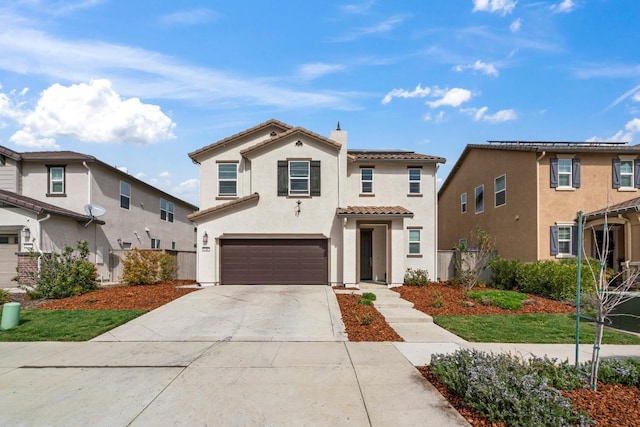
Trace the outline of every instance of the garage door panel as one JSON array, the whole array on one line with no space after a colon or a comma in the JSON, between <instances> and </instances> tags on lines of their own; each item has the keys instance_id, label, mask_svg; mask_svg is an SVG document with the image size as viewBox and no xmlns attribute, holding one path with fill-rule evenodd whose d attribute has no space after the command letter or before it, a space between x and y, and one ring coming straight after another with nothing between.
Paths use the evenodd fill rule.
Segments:
<instances>
[{"instance_id":1,"label":"garage door panel","mask_svg":"<svg viewBox=\"0 0 640 427\"><path fill-rule=\"evenodd\" d=\"M328 284L327 241L323 239L229 239L221 241L221 284Z\"/></svg>"}]
</instances>

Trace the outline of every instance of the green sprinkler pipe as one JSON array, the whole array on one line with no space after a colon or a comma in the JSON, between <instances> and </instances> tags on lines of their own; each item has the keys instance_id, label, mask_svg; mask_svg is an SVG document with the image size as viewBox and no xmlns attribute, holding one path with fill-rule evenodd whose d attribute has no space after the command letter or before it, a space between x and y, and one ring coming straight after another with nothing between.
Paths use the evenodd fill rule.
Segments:
<instances>
[{"instance_id":1,"label":"green sprinkler pipe","mask_svg":"<svg viewBox=\"0 0 640 427\"><path fill-rule=\"evenodd\" d=\"M581 287L581 276L582 254L583 238L582 240L583 224L583 211L578 211L578 239L577 264L576 309L576 321L575 344L575 363L576 369L579 365L579 353L580 319L580 309Z\"/></svg>"}]
</instances>

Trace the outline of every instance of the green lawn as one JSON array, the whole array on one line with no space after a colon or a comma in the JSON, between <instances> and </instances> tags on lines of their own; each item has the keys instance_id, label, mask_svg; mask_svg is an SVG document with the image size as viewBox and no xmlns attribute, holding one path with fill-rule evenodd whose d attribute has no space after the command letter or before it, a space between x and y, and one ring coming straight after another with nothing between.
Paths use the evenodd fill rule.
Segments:
<instances>
[{"instance_id":1,"label":"green lawn","mask_svg":"<svg viewBox=\"0 0 640 427\"><path fill-rule=\"evenodd\" d=\"M52 310L26 309L20 311L20 322L17 327L7 330L0 330L0 341L86 341L127 322L147 312L147 310Z\"/></svg>"},{"instance_id":2,"label":"green lawn","mask_svg":"<svg viewBox=\"0 0 640 427\"><path fill-rule=\"evenodd\" d=\"M434 322L444 328L469 341L476 342L531 343L575 343L575 316L571 314L526 314L524 315L516 315L434 316ZM603 344L640 344L640 337L615 331L610 329L604 329ZM595 334L595 327L586 321L580 321L580 343L593 343Z\"/></svg>"}]
</instances>

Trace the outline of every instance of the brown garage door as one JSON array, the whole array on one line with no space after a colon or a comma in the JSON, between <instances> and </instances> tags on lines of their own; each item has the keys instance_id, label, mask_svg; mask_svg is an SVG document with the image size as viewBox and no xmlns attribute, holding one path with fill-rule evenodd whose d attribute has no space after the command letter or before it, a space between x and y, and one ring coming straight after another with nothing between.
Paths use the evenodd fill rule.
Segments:
<instances>
[{"instance_id":1,"label":"brown garage door","mask_svg":"<svg viewBox=\"0 0 640 427\"><path fill-rule=\"evenodd\" d=\"M327 239L226 239L221 241L221 281L222 285L245 284L328 284Z\"/></svg>"}]
</instances>

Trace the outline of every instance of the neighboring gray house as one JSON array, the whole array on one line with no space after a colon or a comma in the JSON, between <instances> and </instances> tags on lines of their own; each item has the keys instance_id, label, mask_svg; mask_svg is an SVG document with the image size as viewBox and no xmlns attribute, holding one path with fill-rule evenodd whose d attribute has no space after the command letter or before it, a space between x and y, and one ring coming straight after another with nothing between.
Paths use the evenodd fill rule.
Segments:
<instances>
[{"instance_id":1,"label":"neighboring gray house","mask_svg":"<svg viewBox=\"0 0 640 427\"><path fill-rule=\"evenodd\" d=\"M0 145L0 287L15 287L17 282L10 280L17 275L16 268L18 264L26 265L29 253L59 251L66 245L75 247L77 242L83 239L89 242L91 251L90 260L96 264L100 281L117 281L117 266L119 259L113 254L131 248L154 248L194 252L195 236L194 226L186 216L197 210L196 206L168 194L132 176L89 155L68 151L16 152ZM87 204L98 205L106 209L105 215L93 218L84 211Z\"/></svg>"}]
</instances>

